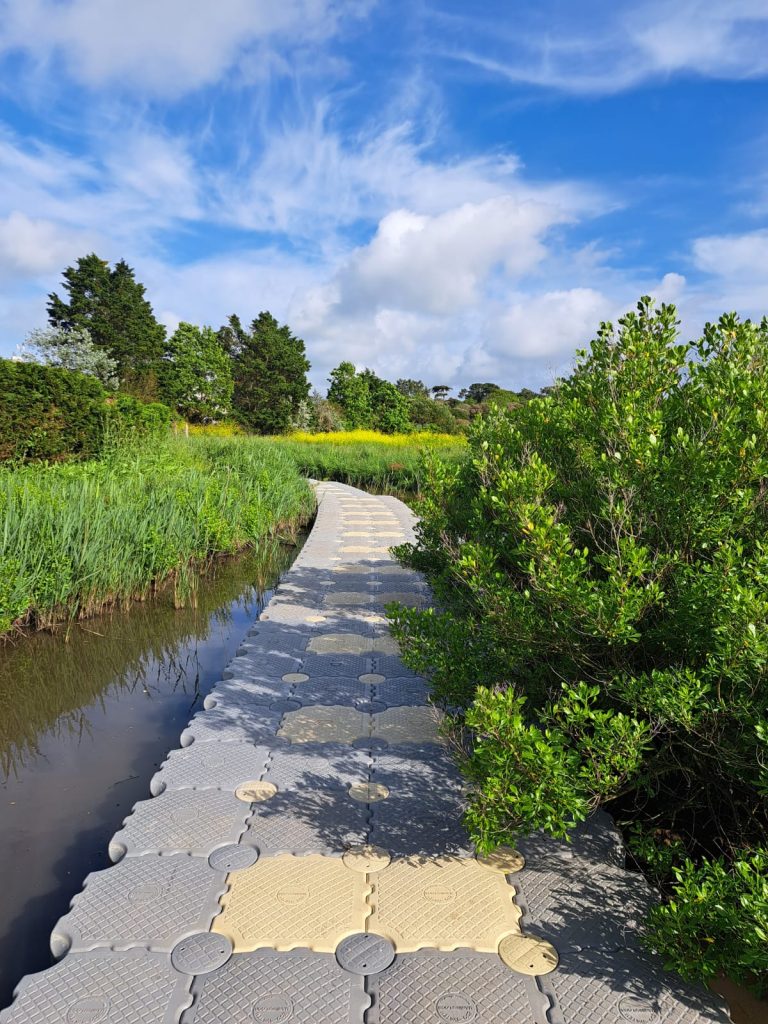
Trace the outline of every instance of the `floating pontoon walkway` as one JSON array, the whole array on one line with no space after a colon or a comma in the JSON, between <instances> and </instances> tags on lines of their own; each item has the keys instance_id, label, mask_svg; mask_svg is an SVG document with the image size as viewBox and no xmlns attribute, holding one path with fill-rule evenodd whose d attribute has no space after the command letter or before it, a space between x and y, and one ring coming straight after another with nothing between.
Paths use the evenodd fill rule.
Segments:
<instances>
[{"instance_id":1,"label":"floating pontoon walkway","mask_svg":"<svg viewBox=\"0 0 768 1024\"><path fill-rule=\"evenodd\" d=\"M382 612L387 602L428 603L429 595L419 577L394 563L388 548L412 536L413 516L401 502L338 485L318 485L319 513L310 538L263 615L150 784L152 797L137 804L109 845L113 867L90 875L51 937L55 966L20 982L14 1004L0 1015L0 1024L411 1024L470 1022L477 1024L696 1024L729 1020L721 1001L703 989L686 986L641 949L637 929L652 896L642 879L624 869L621 842L607 819L597 817L570 845L538 838L486 858L476 857L460 823L464 797L461 778L440 738L438 713L429 705L427 684L404 668Z\"/></svg>"}]
</instances>

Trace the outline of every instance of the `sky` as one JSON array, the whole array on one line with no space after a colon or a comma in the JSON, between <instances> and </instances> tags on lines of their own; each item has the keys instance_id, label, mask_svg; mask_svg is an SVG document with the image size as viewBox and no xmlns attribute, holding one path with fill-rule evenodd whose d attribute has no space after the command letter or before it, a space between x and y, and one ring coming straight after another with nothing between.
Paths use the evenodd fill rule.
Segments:
<instances>
[{"instance_id":1,"label":"sky","mask_svg":"<svg viewBox=\"0 0 768 1024\"><path fill-rule=\"evenodd\" d=\"M0 355L9 356L32 329L46 325L46 293L59 289L62 269L89 251L133 265L158 316L171 330L182 320L218 327L231 312L248 321L267 308L305 340L314 384L323 390L329 370L345 358L393 380L403 376L455 387L486 380L514 389L543 386L567 370L603 320L615 320L645 293L678 306L686 338L728 309L755 318L768 312L768 3L764 0L537 0L94 0L0 0Z\"/></svg>"}]
</instances>

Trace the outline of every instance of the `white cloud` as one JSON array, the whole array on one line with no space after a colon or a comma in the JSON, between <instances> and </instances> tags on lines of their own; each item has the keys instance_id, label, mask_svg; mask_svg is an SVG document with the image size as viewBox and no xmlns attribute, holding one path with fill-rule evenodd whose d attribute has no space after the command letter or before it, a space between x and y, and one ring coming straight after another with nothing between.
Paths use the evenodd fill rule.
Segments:
<instances>
[{"instance_id":1,"label":"white cloud","mask_svg":"<svg viewBox=\"0 0 768 1024\"><path fill-rule=\"evenodd\" d=\"M674 73L738 80L768 75L768 10L763 0L732 0L720 4L705 0L651 0L626 6L592 0L591 4L557 8L556 17L542 17L540 8L505 31L503 25L471 17L461 20L466 40L443 55L468 63L512 82L584 94L615 93Z\"/></svg>"},{"instance_id":2,"label":"white cloud","mask_svg":"<svg viewBox=\"0 0 768 1024\"><path fill-rule=\"evenodd\" d=\"M71 76L87 86L98 87L108 83L172 98L217 80L255 47L275 41L294 46L327 37L335 33L342 18L364 14L369 4L364 0L285 0L278 2L255 2L251 0L113 0L3 0L0 24L0 50L25 53L38 63L61 61Z\"/></svg>"},{"instance_id":3,"label":"white cloud","mask_svg":"<svg viewBox=\"0 0 768 1024\"><path fill-rule=\"evenodd\" d=\"M68 231L51 221L37 218L31 218L24 213L14 211L4 218L0 218L0 284L14 277L37 277L57 270L92 247L92 240L84 232Z\"/></svg>"},{"instance_id":4,"label":"white cloud","mask_svg":"<svg viewBox=\"0 0 768 1024\"><path fill-rule=\"evenodd\" d=\"M568 290L544 292L538 295L525 295L517 297L494 321L486 350L500 361L507 357L533 359L558 357L558 361L571 354L592 337L601 320L609 318L614 303L605 295L591 288L575 288Z\"/></svg>"}]
</instances>

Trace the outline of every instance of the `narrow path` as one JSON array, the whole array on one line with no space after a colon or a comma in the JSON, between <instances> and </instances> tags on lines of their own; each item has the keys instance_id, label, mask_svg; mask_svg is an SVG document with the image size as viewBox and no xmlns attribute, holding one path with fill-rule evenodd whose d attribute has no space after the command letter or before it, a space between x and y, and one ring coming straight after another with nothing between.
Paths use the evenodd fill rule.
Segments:
<instances>
[{"instance_id":1,"label":"narrow path","mask_svg":"<svg viewBox=\"0 0 768 1024\"><path fill-rule=\"evenodd\" d=\"M461 778L439 736L439 721L424 681L404 668L382 612L389 600L425 605L429 594L418 576L397 566L387 549L412 536L413 516L402 503L334 484L322 484L317 522L307 544L238 653L151 783L152 798L137 804L109 846L114 867L92 874L51 937L56 966L21 981L14 1004L0 1015L0 1024L176 1024L411 1024L449 1022L558 1024L727 1022L727 1014L715 995L680 983L639 947L637 925L652 895L639 878L624 870L620 840L607 819L597 818L570 845L537 838L488 858L475 857L460 823L463 795Z\"/></svg>"}]
</instances>

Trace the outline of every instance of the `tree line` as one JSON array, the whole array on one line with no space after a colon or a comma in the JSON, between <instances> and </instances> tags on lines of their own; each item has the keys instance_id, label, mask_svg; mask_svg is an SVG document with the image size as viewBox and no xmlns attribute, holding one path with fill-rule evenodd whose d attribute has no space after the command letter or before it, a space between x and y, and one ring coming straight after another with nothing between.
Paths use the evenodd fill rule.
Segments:
<instances>
[{"instance_id":1,"label":"tree line","mask_svg":"<svg viewBox=\"0 0 768 1024\"><path fill-rule=\"evenodd\" d=\"M47 299L48 328L32 331L21 351L21 358L73 370L96 377L105 387L150 402L161 401L190 422L206 423L232 419L251 432L266 434L281 433L292 427L320 431L365 428L390 433L429 429L453 434L466 428L473 417L495 406L516 406L535 396L533 391L510 392L493 383L473 383L452 398L450 385L427 385L423 381L409 378L392 383L369 369L358 370L351 362L343 361L330 373L327 396L310 392L305 344L285 323L281 325L269 311L262 311L246 326L235 313L218 329L182 321L171 334L159 322L133 269L122 259L113 266L92 252L64 270L61 295L53 291Z\"/></svg>"}]
</instances>

